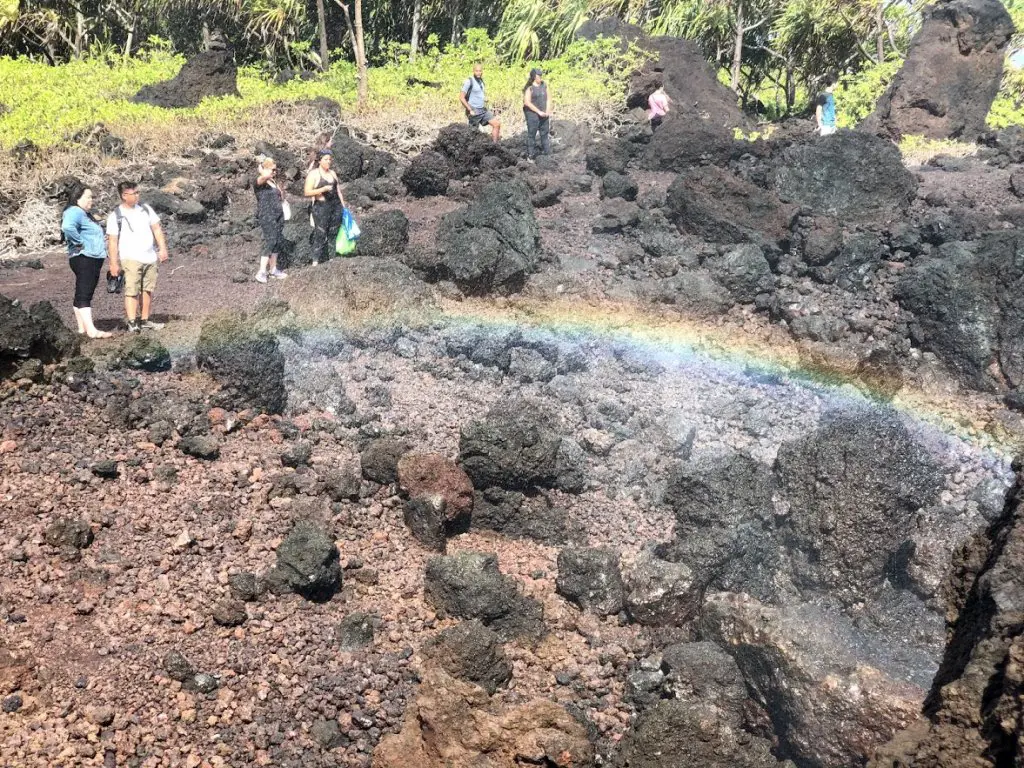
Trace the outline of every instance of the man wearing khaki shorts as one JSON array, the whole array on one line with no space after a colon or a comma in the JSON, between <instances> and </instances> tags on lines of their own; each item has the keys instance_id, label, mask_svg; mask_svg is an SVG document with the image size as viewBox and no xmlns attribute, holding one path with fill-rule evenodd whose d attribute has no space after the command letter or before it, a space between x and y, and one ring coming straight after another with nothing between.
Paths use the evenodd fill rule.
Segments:
<instances>
[{"instance_id":1,"label":"man wearing khaki shorts","mask_svg":"<svg viewBox=\"0 0 1024 768\"><path fill-rule=\"evenodd\" d=\"M108 217L106 230L111 274L117 276L123 269L125 281L125 306L129 332L138 333L142 330L160 330L164 325L150 320L152 295L156 287L159 262L165 262L169 257L159 218L150 206L140 203L137 186L134 182L122 181L118 186L121 203Z\"/></svg>"}]
</instances>

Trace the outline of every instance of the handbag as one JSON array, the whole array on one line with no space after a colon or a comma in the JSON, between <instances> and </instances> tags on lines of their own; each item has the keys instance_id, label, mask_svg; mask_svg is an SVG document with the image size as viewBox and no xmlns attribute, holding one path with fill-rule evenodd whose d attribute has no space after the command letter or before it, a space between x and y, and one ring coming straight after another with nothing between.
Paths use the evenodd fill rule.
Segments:
<instances>
[{"instance_id":1,"label":"handbag","mask_svg":"<svg viewBox=\"0 0 1024 768\"><path fill-rule=\"evenodd\" d=\"M290 204L287 200L282 200L282 204L283 220L287 221L291 220L292 216L292 212Z\"/></svg>"}]
</instances>

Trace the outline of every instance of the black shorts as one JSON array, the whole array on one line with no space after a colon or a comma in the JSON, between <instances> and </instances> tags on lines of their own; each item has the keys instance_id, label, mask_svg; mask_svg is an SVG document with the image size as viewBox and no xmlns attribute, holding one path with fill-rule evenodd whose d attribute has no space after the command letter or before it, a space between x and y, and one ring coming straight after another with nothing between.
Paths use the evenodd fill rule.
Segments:
<instances>
[{"instance_id":1,"label":"black shorts","mask_svg":"<svg viewBox=\"0 0 1024 768\"><path fill-rule=\"evenodd\" d=\"M262 231L263 240L262 256L269 256L282 253L284 246L283 228L284 222L283 217L279 219L260 221L260 227Z\"/></svg>"},{"instance_id":2,"label":"black shorts","mask_svg":"<svg viewBox=\"0 0 1024 768\"><path fill-rule=\"evenodd\" d=\"M495 116L490 110L485 110L479 113L469 115L468 119L469 125L475 128L481 126L488 126L491 121L494 120Z\"/></svg>"}]
</instances>

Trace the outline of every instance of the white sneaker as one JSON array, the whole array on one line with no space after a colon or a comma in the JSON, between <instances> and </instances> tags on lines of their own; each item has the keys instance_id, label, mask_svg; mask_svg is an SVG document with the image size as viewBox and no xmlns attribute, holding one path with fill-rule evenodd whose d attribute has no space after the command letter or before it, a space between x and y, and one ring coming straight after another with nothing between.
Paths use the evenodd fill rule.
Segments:
<instances>
[{"instance_id":1,"label":"white sneaker","mask_svg":"<svg viewBox=\"0 0 1024 768\"><path fill-rule=\"evenodd\" d=\"M255 280L259 283L266 284L268 280L267 274L264 272L258 272L255 276Z\"/></svg>"},{"instance_id":2,"label":"white sneaker","mask_svg":"<svg viewBox=\"0 0 1024 768\"><path fill-rule=\"evenodd\" d=\"M275 269L269 273L269 277L277 279L283 279L287 278L287 273L279 269Z\"/></svg>"},{"instance_id":3,"label":"white sneaker","mask_svg":"<svg viewBox=\"0 0 1024 768\"><path fill-rule=\"evenodd\" d=\"M315 266L314 267L319 265L319 261L315 260L314 259L311 263L311 266Z\"/></svg>"}]
</instances>

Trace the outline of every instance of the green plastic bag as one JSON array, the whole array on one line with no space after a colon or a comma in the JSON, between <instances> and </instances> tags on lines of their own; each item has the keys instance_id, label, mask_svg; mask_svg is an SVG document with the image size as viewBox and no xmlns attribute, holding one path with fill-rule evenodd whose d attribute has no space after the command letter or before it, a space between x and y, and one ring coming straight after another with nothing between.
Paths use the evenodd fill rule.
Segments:
<instances>
[{"instance_id":1,"label":"green plastic bag","mask_svg":"<svg viewBox=\"0 0 1024 768\"><path fill-rule=\"evenodd\" d=\"M339 228L336 243L336 253L342 256L346 256L354 254L357 245L356 240L350 238L346 232L346 228L343 226Z\"/></svg>"}]
</instances>

